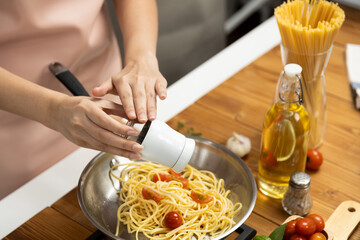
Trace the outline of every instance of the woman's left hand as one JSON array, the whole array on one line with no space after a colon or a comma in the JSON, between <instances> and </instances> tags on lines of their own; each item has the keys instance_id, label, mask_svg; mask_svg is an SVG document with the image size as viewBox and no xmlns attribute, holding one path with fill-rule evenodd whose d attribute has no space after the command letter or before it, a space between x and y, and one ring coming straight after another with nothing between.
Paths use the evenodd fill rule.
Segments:
<instances>
[{"instance_id":1,"label":"woman's left hand","mask_svg":"<svg viewBox=\"0 0 360 240\"><path fill-rule=\"evenodd\" d=\"M117 74L113 76L92 91L93 95L97 97L101 97L108 93L118 94L128 118L133 119L137 118L140 123L144 123L147 120L154 120L156 117L156 96L157 94L162 101L167 97L166 92L167 82L159 71L157 60L155 56L151 54L147 54L128 61L123 69Z\"/></svg>"}]
</instances>

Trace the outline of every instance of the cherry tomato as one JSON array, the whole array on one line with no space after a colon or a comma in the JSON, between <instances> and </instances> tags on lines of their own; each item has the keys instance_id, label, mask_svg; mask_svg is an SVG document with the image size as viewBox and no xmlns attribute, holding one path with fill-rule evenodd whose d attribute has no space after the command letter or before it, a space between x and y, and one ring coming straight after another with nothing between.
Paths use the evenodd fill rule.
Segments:
<instances>
[{"instance_id":1,"label":"cherry tomato","mask_svg":"<svg viewBox=\"0 0 360 240\"><path fill-rule=\"evenodd\" d=\"M291 240L307 240L307 238L299 234L295 234L291 236L290 239Z\"/></svg>"},{"instance_id":2,"label":"cherry tomato","mask_svg":"<svg viewBox=\"0 0 360 240\"><path fill-rule=\"evenodd\" d=\"M170 181L171 177L172 176L168 174L158 173L156 174L154 174L153 178L153 182L155 182L159 181L159 177L160 177L160 181L166 181L166 182Z\"/></svg>"},{"instance_id":3,"label":"cherry tomato","mask_svg":"<svg viewBox=\"0 0 360 240\"><path fill-rule=\"evenodd\" d=\"M182 225L183 223L183 221L181 215L176 212L172 211L172 212L167 213L164 219L164 225L169 228L172 229L174 229Z\"/></svg>"},{"instance_id":4,"label":"cherry tomato","mask_svg":"<svg viewBox=\"0 0 360 240\"><path fill-rule=\"evenodd\" d=\"M173 169L169 168L168 171L170 175L181 177L181 171L180 173L176 173Z\"/></svg>"},{"instance_id":5,"label":"cherry tomato","mask_svg":"<svg viewBox=\"0 0 360 240\"><path fill-rule=\"evenodd\" d=\"M306 217L309 218L313 220L316 225L316 232L320 232L324 230L325 226L325 223L323 219L320 215L316 214L311 214Z\"/></svg>"},{"instance_id":6,"label":"cherry tomato","mask_svg":"<svg viewBox=\"0 0 360 240\"><path fill-rule=\"evenodd\" d=\"M323 161L323 157L321 153L318 150L314 149L310 149L307 151L307 155L306 168L312 170L317 170L322 165Z\"/></svg>"},{"instance_id":7,"label":"cherry tomato","mask_svg":"<svg viewBox=\"0 0 360 240\"><path fill-rule=\"evenodd\" d=\"M202 204L208 203L212 201L213 199L213 197L206 194L193 191L191 191L191 198L196 202Z\"/></svg>"},{"instance_id":8,"label":"cherry tomato","mask_svg":"<svg viewBox=\"0 0 360 240\"><path fill-rule=\"evenodd\" d=\"M177 181L182 183L184 189L185 188L186 188L189 182L189 180L185 178L180 176L181 177L177 176L172 176L172 179L171 180Z\"/></svg>"},{"instance_id":9,"label":"cherry tomato","mask_svg":"<svg viewBox=\"0 0 360 240\"><path fill-rule=\"evenodd\" d=\"M309 240L326 240L326 239L325 235L319 232L315 233L314 234L310 236Z\"/></svg>"},{"instance_id":10,"label":"cherry tomato","mask_svg":"<svg viewBox=\"0 0 360 240\"><path fill-rule=\"evenodd\" d=\"M181 182L183 184L183 188L186 188L189 182L186 178L179 176L174 171L175 175L171 174L166 174L160 173L154 174L152 181L155 182L159 181L159 176L161 181L169 182L173 180L176 181Z\"/></svg>"},{"instance_id":11,"label":"cherry tomato","mask_svg":"<svg viewBox=\"0 0 360 240\"><path fill-rule=\"evenodd\" d=\"M264 148L263 149L261 155L261 160L260 158L262 165L266 168L273 168L278 166L278 162L275 156L268 150Z\"/></svg>"},{"instance_id":12,"label":"cherry tomato","mask_svg":"<svg viewBox=\"0 0 360 240\"><path fill-rule=\"evenodd\" d=\"M296 223L299 220L297 219L290 221L286 224L284 235L284 239L288 239L293 235L296 233L295 227Z\"/></svg>"},{"instance_id":13,"label":"cherry tomato","mask_svg":"<svg viewBox=\"0 0 360 240\"><path fill-rule=\"evenodd\" d=\"M142 190L142 194L144 198L145 199L149 200L153 200L157 203L159 203L162 199L161 195L153 189L152 188L144 187Z\"/></svg>"},{"instance_id":14,"label":"cherry tomato","mask_svg":"<svg viewBox=\"0 0 360 240\"><path fill-rule=\"evenodd\" d=\"M303 218L296 222L295 228L297 233L302 235L305 236L309 236L315 233L316 228L316 224L315 223L312 219L307 218Z\"/></svg>"}]
</instances>

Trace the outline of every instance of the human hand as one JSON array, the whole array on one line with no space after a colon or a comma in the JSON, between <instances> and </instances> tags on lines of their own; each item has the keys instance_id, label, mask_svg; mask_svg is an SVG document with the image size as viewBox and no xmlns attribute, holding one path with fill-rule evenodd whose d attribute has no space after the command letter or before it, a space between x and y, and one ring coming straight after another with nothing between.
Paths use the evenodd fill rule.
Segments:
<instances>
[{"instance_id":1,"label":"human hand","mask_svg":"<svg viewBox=\"0 0 360 240\"><path fill-rule=\"evenodd\" d=\"M92 91L93 95L97 97L101 97L108 93L118 94L128 118L133 119L137 118L140 123L144 123L147 120L154 120L156 117L156 96L157 94L162 101L166 98L166 89L167 83L165 79L159 71L156 57L149 54L128 61L123 69L117 74L113 76Z\"/></svg>"},{"instance_id":2,"label":"human hand","mask_svg":"<svg viewBox=\"0 0 360 240\"><path fill-rule=\"evenodd\" d=\"M68 139L74 143L82 147L90 148L133 159L140 159L141 156L139 152L143 147L134 141L122 137L121 135L135 136L138 134L135 129L119 122L109 115L115 115L125 117L125 112L121 105L115 103L110 101L100 99L85 97L73 97L65 96L52 107L51 116L53 119L54 124L53 128L61 133Z\"/></svg>"}]
</instances>

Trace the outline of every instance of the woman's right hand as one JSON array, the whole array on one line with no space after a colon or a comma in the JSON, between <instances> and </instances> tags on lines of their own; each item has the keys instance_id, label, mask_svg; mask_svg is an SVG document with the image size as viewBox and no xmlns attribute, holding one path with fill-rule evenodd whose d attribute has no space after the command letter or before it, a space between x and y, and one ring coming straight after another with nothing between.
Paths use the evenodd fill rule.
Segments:
<instances>
[{"instance_id":1,"label":"woman's right hand","mask_svg":"<svg viewBox=\"0 0 360 240\"><path fill-rule=\"evenodd\" d=\"M132 159L139 159L141 156L139 152L143 147L134 141L121 137L125 135L134 136L138 134L135 129L119 122L108 114L115 115L122 117L127 117L122 106L113 102L101 99L86 97L70 97L65 95L54 103L51 108L52 128L60 132L69 140L82 147L95 149L117 155L123 156Z\"/></svg>"}]
</instances>

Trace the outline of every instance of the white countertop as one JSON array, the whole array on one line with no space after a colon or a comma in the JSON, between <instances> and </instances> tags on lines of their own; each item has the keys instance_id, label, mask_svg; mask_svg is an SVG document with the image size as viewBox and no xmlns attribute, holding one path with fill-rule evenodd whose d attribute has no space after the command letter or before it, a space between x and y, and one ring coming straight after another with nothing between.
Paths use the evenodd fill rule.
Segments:
<instances>
[{"instance_id":1,"label":"white countertop","mask_svg":"<svg viewBox=\"0 0 360 240\"><path fill-rule=\"evenodd\" d=\"M198 99L240 70L275 46L280 43L280 36L275 19L276 18L272 17L250 32L182 78L168 88L168 98L164 101L158 101L158 119L167 121L190 105ZM77 186L79 177L86 164L99 152L84 148L80 148L71 154L0 201L0 238L4 237L46 207L50 205Z\"/></svg>"}]
</instances>

